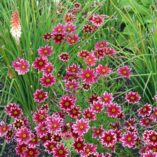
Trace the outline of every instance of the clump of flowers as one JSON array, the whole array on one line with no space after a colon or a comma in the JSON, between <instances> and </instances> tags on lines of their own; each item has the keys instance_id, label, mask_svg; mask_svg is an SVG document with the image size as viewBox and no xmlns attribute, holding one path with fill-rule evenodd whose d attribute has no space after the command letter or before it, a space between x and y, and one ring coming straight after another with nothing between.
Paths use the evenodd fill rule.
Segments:
<instances>
[{"instance_id":1,"label":"clump of flowers","mask_svg":"<svg viewBox=\"0 0 157 157\"><path fill-rule=\"evenodd\" d=\"M38 48L38 57L36 57L31 66L27 60L23 58L17 58L17 60L13 61L12 66L19 75L24 75L33 70L41 74L39 80L40 88L34 90L33 96L36 108L32 115L32 125L23 112L21 107L16 103L11 103L6 106L5 109L6 114L13 120L12 124L7 124L4 121L0 122L0 137L4 137L7 142L16 141L16 153L22 157L37 157L43 149L46 153L55 157L69 157L73 151L83 157L110 157L115 156L115 153L118 148L138 150L138 155L142 157L151 156L157 156L157 132L154 128L155 124L157 121L157 107L154 107L150 104L141 104L140 100L143 99L137 91L128 91L122 94L121 100L124 104L118 102L116 93L105 90L101 93L93 93L90 89L95 85L101 84L101 88L103 88L104 80L108 80L111 75L120 77L120 79L130 79L133 70L127 65L119 67L115 70L112 65L103 62L107 56L108 60L113 57L118 53L114 48L110 47L110 43L105 40L99 40L93 46L93 50L81 50L75 55L79 58L80 62L70 64L71 56L69 52L59 52L58 61L65 65L68 63L65 67L63 75L60 76L62 80L58 80L57 75L53 72L56 70L50 58L56 53L52 45L47 44ZM47 41L53 40L53 44L66 44L71 47L78 44L81 39L77 32L77 26L75 25L76 15L72 12L65 14L64 18L65 24L58 23L52 30L53 31L43 35L44 40ZM82 31L86 33L93 33L103 25L107 16L103 15L94 14L86 17L88 23L83 26ZM64 94L58 96L55 106L52 106L49 100L51 96L50 89L56 85L58 81L62 81L62 85L64 89ZM79 97L83 97L83 93L79 94L79 90L85 94L92 93L87 100L83 100L83 104L78 103ZM133 108L135 113L130 117L128 112L123 105L128 105ZM107 120L112 119L113 123L106 125L100 122L105 116ZM74 10L75 14L81 7L80 3L75 3ZM103 152L99 152L98 146L100 146L104 149ZM91 136L89 142L86 137L89 133ZM92 139L98 140L92 144ZM84 66L78 64L82 62ZM52 108L56 109L53 113Z\"/></svg>"}]
</instances>

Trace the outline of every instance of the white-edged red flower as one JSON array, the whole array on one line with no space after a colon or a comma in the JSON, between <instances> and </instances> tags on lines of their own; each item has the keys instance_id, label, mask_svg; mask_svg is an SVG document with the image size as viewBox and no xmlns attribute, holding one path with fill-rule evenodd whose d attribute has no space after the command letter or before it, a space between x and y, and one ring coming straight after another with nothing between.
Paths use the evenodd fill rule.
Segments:
<instances>
[{"instance_id":1,"label":"white-edged red flower","mask_svg":"<svg viewBox=\"0 0 157 157\"><path fill-rule=\"evenodd\" d=\"M141 96L137 93L139 92L135 92L131 91L127 93L126 92L125 99L128 103L135 104L139 102L141 98Z\"/></svg>"},{"instance_id":2,"label":"white-edged red flower","mask_svg":"<svg viewBox=\"0 0 157 157\"><path fill-rule=\"evenodd\" d=\"M70 116L75 119L79 118L79 117L81 114L80 107L75 106L71 108L68 112L69 116Z\"/></svg>"},{"instance_id":3,"label":"white-edged red flower","mask_svg":"<svg viewBox=\"0 0 157 157\"><path fill-rule=\"evenodd\" d=\"M50 141L46 141L48 142L44 143L45 150L50 154L52 154L54 149L55 147L56 149L57 143L52 140Z\"/></svg>"},{"instance_id":4,"label":"white-edged red flower","mask_svg":"<svg viewBox=\"0 0 157 157\"><path fill-rule=\"evenodd\" d=\"M54 33L59 34L60 33L64 33L65 31L65 26L64 25L59 23L60 24L58 24L53 28L52 33L53 34Z\"/></svg>"},{"instance_id":5,"label":"white-edged red flower","mask_svg":"<svg viewBox=\"0 0 157 157\"><path fill-rule=\"evenodd\" d=\"M89 156L95 153L97 148L97 146L93 144L87 143L86 143L84 147L82 153L81 151L81 156L85 157L83 156Z\"/></svg>"},{"instance_id":6,"label":"white-edged red flower","mask_svg":"<svg viewBox=\"0 0 157 157\"><path fill-rule=\"evenodd\" d=\"M49 87L55 84L56 82L56 81L55 77L51 74L44 74L46 75L42 75L44 76L38 80L40 80L40 84L43 86L48 88Z\"/></svg>"},{"instance_id":7,"label":"white-edged red flower","mask_svg":"<svg viewBox=\"0 0 157 157\"><path fill-rule=\"evenodd\" d=\"M15 118L20 118L23 114L22 110L21 109L18 104L14 103L12 103L8 104L5 108L5 111L10 117Z\"/></svg>"},{"instance_id":8,"label":"white-edged red flower","mask_svg":"<svg viewBox=\"0 0 157 157\"><path fill-rule=\"evenodd\" d=\"M67 41L69 45L72 45L78 42L80 38L79 38L78 34L72 34L67 37Z\"/></svg>"},{"instance_id":9,"label":"white-edged red flower","mask_svg":"<svg viewBox=\"0 0 157 157\"><path fill-rule=\"evenodd\" d=\"M153 109L153 113L151 115L151 119L152 117L153 121L157 122L157 107L154 107Z\"/></svg>"},{"instance_id":10,"label":"white-edged red flower","mask_svg":"<svg viewBox=\"0 0 157 157\"><path fill-rule=\"evenodd\" d=\"M93 127L92 130L93 131L92 138L97 138L95 139L100 138L101 138L102 135L104 131L105 130L101 127Z\"/></svg>"},{"instance_id":11,"label":"white-edged red flower","mask_svg":"<svg viewBox=\"0 0 157 157\"><path fill-rule=\"evenodd\" d=\"M15 70L16 72L17 70L18 75L22 75L26 74L29 70L30 66L28 61L23 58L16 58L18 59L12 62L12 66Z\"/></svg>"},{"instance_id":12,"label":"white-edged red flower","mask_svg":"<svg viewBox=\"0 0 157 157\"><path fill-rule=\"evenodd\" d=\"M130 78L131 73L132 74L131 70L133 70L128 66L122 66L124 67L119 67L117 71L119 75L125 78Z\"/></svg>"},{"instance_id":13,"label":"white-edged red flower","mask_svg":"<svg viewBox=\"0 0 157 157\"><path fill-rule=\"evenodd\" d=\"M137 135L133 132L127 131L129 132L127 132L124 134L123 134L121 139L123 147L133 148L134 147L136 143Z\"/></svg>"},{"instance_id":14,"label":"white-edged red flower","mask_svg":"<svg viewBox=\"0 0 157 157\"><path fill-rule=\"evenodd\" d=\"M91 16L90 21L94 26L99 27L103 25L104 23L105 16L103 15L94 14L93 16L92 14L92 18Z\"/></svg>"},{"instance_id":15,"label":"white-edged red flower","mask_svg":"<svg viewBox=\"0 0 157 157\"><path fill-rule=\"evenodd\" d=\"M72 125L72 127L75 133L76 133L80 136L83 136L86 132L87 134L87 130L88 131L90 127L89 126L89 121L86 120L82 118L83 119L76 120L76 123Z\"/></svg>"},{"instance_id":16,"label":"white-edged red flower","mask_svg":"<svg viewBox=\"0 0 157 157\"><path fill-rule=\"evenodd\" d=\"M95 111L94 113L92 109L88 108L84 110L83 113L83 117L88 120L96 120L96 115Z\"/></svg>"},{"instance_id":17,"label":"white-edged red flower","mask_svg":"<svg viewBox=\"0 0 157 157\"><path fill-rule=\"evenodd\" d=\"M63 62L68 62L70 58L69 54L66 52L61 52L63 53L59 54L59 59Z\"/></svg>"},{"instance_id":18,"label":"white-edged red flower","mask_svg":"<svg viewBox=\"0 0 157 157\"><path fill-rule=\"evenodd\" d=\"M85 59L85 63L90 66L95 66L97 61L96 57L92 54L89 54Z\"/></svg>"},{"instance_id":19,"label":"white-edged red flower","mask_svg":"<svg viewBox=\"0 0 157 157\"><path fill-rule=\"evenodd\" d=\"M147 103L146 104L138 109L138 111L137 111L139 116L144 117L149 116L151 113L152 109L152 105L151 105Z\"/></svg>"},{"instance_id":20,"label":"white-edged red flower","mask_svg":"<svg viewBox=\"0 0 157 157\"><path fill-rule=\"evenodd\" d=\"M73 23L74 22L76 17L75 16L75 15L71 13L67 13L66 15L65 13L64 19L66 23Z\"/></svg>"},{"instance_id":21,"label":"white-edged red flower","mask_svg":"<svg viewBox=\"0 0 157 157\"><path fill-rule=\"evenodd\" d=\"M153 121L152 118L148 117L143 117L145 118L140 119L139 124L142 126L149 128L152 124Z\"/></svg>"},{"instance_id":22,"label":"white-edged red flower","mask_svg":"<svg viewBox=\"0 0 157 157\"><path fill-rule=\"evenodd\" d=\"M66 28L64 28L66 33L74 33L76 30L75 31L76 27L73 23L66 23L64 27Z\"/></svg>"},{"instance_id":23,"label":"white-edged red flower","mask_svg":"<svg viewBox=\"0 0 157 157\"><path fill-rule=\"evenodd\" d=\"M96 42L95 47L94 45L95 49L102 49L108 46L109 45L108 41L105 41L104 40Z\"/></svg>"},{"instance_id":24,"label":"white-edged red flower","mask_svg":"<svg viewBox=\"0 0 157 157\"><path fill-rule=\"evenodd\" d=\"M32 134L28 128L24 127L20 129L16 132L16 140L19 144L23 144L23 143L27 144L30 140L31 138L31 134Z\"/></svg>"},{"instance_id":25,"label":"white-edged red flower","mask_svg":"<svg viewBox=\"0 0 157 157\"><path fill-rule=\"evenodd\" d=\"M61 129L63 125L63 119L55 114L52 115L48 117L47 118L47 122L46 122L49 133L56 133L60 131L61 131Z\"/></svg>"},{"instance_id":26,"label":"white-edged red flower","mask_svg":"<svg viewBox=\"0 0 157 157\"><path fill-rule=\"evenodd\" d=\"M51 56L53 48L52 47L52 46L45 45L47 46L43 47L39 47L38 52L39 56L44 57Z\"/></svg>"},{"instance_id":27,"label":"white-edged red flower","mask_svg":"<svg viewBox=\"0 0 157 157\"><path fill-rule=\"evenodd\" d=\"M58 144L56 148L54 148L53 153L54 156L57 157L67 157L68 156L68 152L67 148L65 148L63 144L60 144L59 146Z\"/></svg>"},{"instance_id":28,"label":"white-edged red flower","mask_svg":"<svg viewBox=\"0 0 157 157\"><path fill-rule=\"evenodd\" d=\"M79 153L83 151L85 144L84 140L82 138L78 138L74 140L73 146L75 150Z\"/></svg>"},{"instance_id":29,"label":"white-edged red flower","mask_svg":"<svg viewBox=\"0 0 157 157\"><path fill-rule=\"evenodd\" d=\"M91 103L91 108L94 112L99 113L103 110L104 106L102 102L96 101L94 101L92 105Z\"/></svg>"},{"instance_id":30,"label":"white-edged red flower","mask_svg":"<svg viewBox=\"0 0 157 157\"><path fill-rule=\"evenodd\" d=\"M8 131L11 127L11 126L6 124L4 121L1 121L0 124L0 137L2 137L6 135Z\"/></svg>"},{"instance_id":31,"label":"white-edged red flower","mask_svg":"<svg viewBox=\"0 0 157 157\"><path fill-rule=\"evenodd\" d=\"M73 81L67 81L65 84L65 88L66 86L65 90L68 91L73 91L79 88L79 83L75 80L71 80Z\"/></svg>"},{"instance_id":32,"label":"white-edged red flower","mask_svg":"<svg viewBox=\"0 0 157 157\"><path fill-rule=\"evenodd\" d=\"M53 40L55 44L59 44L63 43L63 42L65 39L65 33L61 32L63 33L51 33L52 39Z\"/></svg>"},{"instance_id":33,"label":"white-edged red flower","mask_svg":"<svg viewBox=\"0 0 157 157\"><path fill-rule=\"evenodd\" d=\"M78 57L86 59L85 58L90 55L90 52L86 50L80 50L82 51L78 52Z\"/></svg>"},{"instance_id":34,"label":"white-edged red flower","mask_svg":"<svg viewBox=\"0 0 157 157\"><path fill-rule=\"evenodd\" d=\"M122 111L121 107L116 103L112 103L106 106L106 111L105 111L109 117L115 118L119 117L118 116Z\"/></svg>"},{"instance_id":35,"label":"white-edged red flower","mask_svg":"<svg viewBox=\"0 0 157 157\"><path fill-rule=\"evenodd\" d=\"M37 57L33 63L33 66L34 68L40 70L38 71L42 71L45 67L45 65L46 65L48 61L46 57L38 57L38 59Z\"/></svg>"},{"instance_id":36,"label":"white-edged red flower","mask_svg":"<svg viewBox=\"0 0 157 157\"><path fill-rule=\"evenodd\" d=\"M101 139L101 144L107 147L111 147L112 146L116 143L117 139L116 140L116 135L113 130L108 130L110 131L104 131L100 139Z\"/></svg>"},{"instance_id":37,"label":"white-edged red flower","mask_svg":"<svg viewBox=\"0 0 157 157\"><path fill-rule=\"evenodd\" d=\"M24 157L38 157L40 153L38 149L34 147L29 147L24 151L23 156Z\"/></svg>"},{"instance_id":38,"label":"white-edged red flower","mask_svg":"<svg viewBox=\"0 0 157 157\"><path fill-rule=\"evenodd\" d=\"M28 146L27 144L22 144L18 143L16 147L16 153L20 155L23 155L24 151L26 151Z\"/></svg>"},{"instance_id":39,"label":"white-edged red flower","mask_svg":"<svg viewBox=\"0 0 157 157\"><path fill-rule=\"evenodd\" d=\"M82 70L82 74L81 72L80 76L83 81L85 81L86 84L91 84L96 82L96 75L94 70L89 68L88 66L86 69L87 70Z\"/></svg>"},{"instance_id":40,"label":"white-edged red flower","mask_svg":"<svg viewBox=\"0 0 157 157\"><path fill-rule=\"evenodd\" d=\"M72 98L68 95L65 95L61 97L60 100L59 104L61 109L64 111L67 111L73 108L74 106L74 102Z\"/></svg>"},{"instance_id":41,"label":"white-edged red flower","mask_svg":"<svg viewBox=\"0 0 157 157\"><path fill-rule=\"evenodd\" d=\"M54 68L52 64L49 62L44 66L44 67L42 71L43 71L44 74L48 74L52 73Z\"/></svg>"},{"instance_id":42,"label":"white-edged red flower","mask_svg":"<svg viewBox=\"0 0 157 157\"><path fill-rule=\"evenodd\" d=\"M38 137L42 138L43 137L48 133L47 122L44 122L40 124L35 127L35 130Z\"/></svg>"},{"instance_id":43,"label":"white-edged red flower","mask_svg":"<svg viewBox=\"0 0 157 157\"><path fill-rule=\"evenodd\" d=\"M46 121L47 115L47 110L40 110L42 109L38 110L37 112L34 112L33 117L33 119L36 124L37 125L38 125Z\"/></svg>"},{"instance_id":44,"label":"white-edged red flower","mask_svg":"<svg viewBox=\"0 0 157 157\"><path fill-rule=\"evenodd\" d=\"M106 76L112 72L112 68L108 68L105 64L103 67L100 63L96 68L96 73L103 76Z\"/></svg>"},{"instance_id":45,"label":"white-edged red flower","mask_svg":"<svg viewBox=\"0 0 157 157\"><path fill-rule=\"evenodd\" d=\"M45 101L48 97L48 92L46 92L42 89L37 89L33 95L34 97L34 101L39 102L40 103Z\"/></svg>"},{"instance_id":46,"label":"white-edged red flower","mask_svg":"<svg viewBox=\"0 0 157 157\"><path fill-rule=\"evenodd\" d=\"M104 104L105 105L111 104L114 98L113 99L113 94L112 93L104 92L102 97L100 99Z\"/></svg>"}]
</instances>

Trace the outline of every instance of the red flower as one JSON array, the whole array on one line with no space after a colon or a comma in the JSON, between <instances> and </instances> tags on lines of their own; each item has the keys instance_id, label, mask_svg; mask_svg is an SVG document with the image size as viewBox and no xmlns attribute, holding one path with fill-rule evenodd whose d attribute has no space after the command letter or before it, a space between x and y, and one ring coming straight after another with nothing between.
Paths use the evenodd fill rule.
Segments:
<instances>
[{"instance_id":1,"label":"red flower","mask_svg":"<svg viewBox=\"0 0 157 157\"><path fill-rule=\"evenodd\" d=\"M101 127L95 127L91 130L93 131L92 138L97 138L95 139L100 138L101 138L102 135L104 131L105 130Z\"/></svg>"},{"instance_id":2,"label":"red flower","mask_svg":"<svg viewBox=\"0 0 157 157\"><path fill-rule=\"evenodd\" d=\"M31 138L29 142L29 147L36 147L38 144L39 140L37 136L38 135L33 134L32 133Z\"/></svg>"},{"instance_id":3,"label":"red flower","mask_svg":"<svg viewBox=\"0 0 157 157\"><path fill-rule=\"evenodd\" d=\"M63 62L65 62L69 61L70 57L68 53L67 52L63 52L59 55L59 59Z\"/></svg>"},{"instance_id":4,"label":"red flower","mask_svg":"<svg viewBox=\"0 0 157 157\"><path fill-rule=\"evenodd\" d=\"M5 108L6 113L11 117L14 118L20 118L22 115L23 114L21 109L18 104L14 103L10 103L12 104L8 104Z\"/></svg>"},{"instance_id":5,"label":"red flower","mask_svg":"<svg viewBox=\"0 0 157 157\"><path fill-rule=\"evenodd\" d=\"M76 34L72 34L67 37L67 41L69 45L72 45L78 42L79 40L79 36Z\"/></svg>"},{"instance_id":6,"label":"red flower","mask_svg":"<svg viewBox=\"0 0 157 157\"><path fill-rule=\"evenodd\" d=\"M69 66L68 67L66 71L69 73L73 73L75 74L79 73L80 69L80 66L75 64L73 64Z\"/></svg>"},{"instance_id":7,"label":"red flower","mask_svg":"<svg viewBox=\"0 0 157 157\"><path fill-rule=\"evenodd\" d=\"M25 144L18 144L16 147L16 153L22 156L25 150L26 151L27 150L27 146L29 145Z\"/></svg>"},{"instance_id":8,"label":"red flower","mask_svg":"<svg viewBox=\"0 0 157 157\"><path fill-rule=\"evenodd\" d=\"M2 137L6 135L8 131L11 127L10 125L5 124L4 120L3 122L2 120L0 123L0 137Z\"/></svg>"},{"instance_id":9,"label":"red flower","mask_svg":"<svg viewBox=\"0 0 157 157\"><path fill-rule=\"evenodd\" d=\"M55 148L54 147L53 153L55 157L67 157L68 155L68 150L64 147L65 146L61 144L59 145Z\"/></svg>"},{"instance_id":10,"label":"red flower","mask_svg":"<svg viewBox=\"0 0 157 157\"><path fill-rule=\"evenodd\" d=\"M97 146L93 144L86 143L82 152L81 151L81 156L87 156L90 157L88 156L96 152Z\"/></svg>"},{"instance_id":11,"label":"red flower","mask_svg":"<svg viewBox=\"0 0 157 157\"><path fill-rule=\"evenodd\" d=\"M26 74L29 70L29 68L30 66L28 61L22 58L18 58L18 59L12 62L12 66L15 70L16 71L18 72L18 75L22 75Z\"/></svg>"},{"instance_id":12,"label":"red flower","mask_svg":"<svg viewBox=\"0 0 157 157\"><path fill-rule=\"evenodd\" d=\"M43 57L45 58L40 57L38 59L37 57L33 63L33 66L34 68L40 70L38 71L42 71L45 67L45 65L46 65L48 61L47 58Z\"/></svg>"},{"instance_id":13,"label":"red flower","mask_svg":"<svg viewBox=\"0 0 157 157\"><path fill-rule=\"evenodd\" d=\"M65 29L64 25L59 23L60 24L56 24L58 25L54 27L52 31L52 34L58 34L66 32L64 31Z\"/></svg>"},{"instance_id":14,"label":"red flower","mask_svg":"<svg viewBox=\"0 0 157 157\"><path fill-rule=\"evenodd\" d=\"M44 143L44 146L46 150L49 154L52 154L54 149L55 148L56 148L57 143L51 140L52 141L46 141L48 142Z\"/></svg>"},{"instance_id":15,"label":"red flower","mask_svg":"<svg viewBox=\"0 0 157 157\"><path fill-rule=\"evenodd\" d=\"M98 113L102 111L104 106L103 107L103 103L98 101L94 101L92 105L91 103L91 108L94 112Z\"/></svg>"},{"instance_id":16,"label":"red flower","mask_svg":"<svg viewBox=\"0 0 157 157\"><path fill-rule=\"evenodd\" d=\"M102 98L100 98L101 100L104 104L105 105L111 104L114 98L113 97L112 93L104 92Z\"/></svg>"},{"instance_id":17,"label":"red flower","mask_svg":"<svg viewBox=\"0 0 157 157\"><path fill-rule=\"evenodd\" d=\"M142 157L157 157L157 153L149 151L150 152L146 152L142 154Z\"/></svg>"},{"instance_id":18,"label":"red flower","mask_svg":"<svg viewBox=\"0 0 157 157\"><path fill-rule=\"evenodd\" d=\"M96 77L95 72L92 68L91 70L89 67L85 70L82 70L82 74L81 72L80 77L81 77L83 81L85 81L86 84L91 84L95 82L96 82Z\"/></svg>"},{"instance_id":19,"label":"red flower","mask_svg":"<svg viewBox=\"0 0 157 157\"><path fill-rule=\"evenodd\" d=\"M43 39L46 41L50 41L51 37L51 33L46 33L43 35Z\"/></svg>"},{"instance_id":20,"label":"red flower","mask_svg":"<svg viewBox=\"0 0 157 157\"><path fill-rule=\"evenodd\" d=\"M54 49L50 46L46 45L45 47L40 47L38 50L38 54L42 57L44 57L51 56L52 52L52 49Z\"/></svg>"},{"instance_id":21,"label":"red flower","mask_svg":"<svg viewBox=\"0 0 157 157\"><path fill-rule=\"evenodd\" d=\"M73 108L68 111L68 113L72 118L77 119L80 115L81 114L80 109L79 107L74 106Z\"/></svg>"},{"instance_id":22,"label":"red flower","mask_svg":"<svg viewBox=\"0 0 157 157\"><path fill-rule=\"evenodd\" d=\"M90 85L88 84L83 84L82 87L84 90L84 91L88 91L90 89Z\"/></svg>"},{"instance_id":23,"label":"red flower","mask_svg":"<svg viewBox=\"0 0 157 157\"><path fill-rule=\"evenodd\" d=\"M24 121L20 119L15 119L14 124L13 122L13 127L15 130L20 129L24 126L25 126Z\"/></svg>"},{"instance_id":24,"label":"red flower","mask_svg":"<svg viewBox=\"0 0 157 157\"><path fill-rule=\"evenodd\" d=\"M53 115L48 117L47 120L47 125L49 133L55 133L61 131L61 129L63 125L63 119L58 116L54 114Z\"/></svg>"},{"instance_id":25,"label":"red flower","mask_svg":"<svg viewBox=\"0 0 157 157\"><path fill-rule=\"evenodd\" d=\"M54 68L52 64L50 62L46 64L42 71L43 71L44 74L48 74L52 73Z\"/></svg>"},{"instance_id":26,"label":"red flower","mask_svg":"<svg viewBox=\"0 0 157 157\"><path fill-rule=\"evenodd\" d=\"M52 139L53 140L56 142L60 142L62 139L62 138L61 134L53 134Z\"/></svg>"},{"instance_id":27,"label":"red flower","mask_svg":"<svg viewBox=\"0 0 157 157\"><path fill-rule=\"evenodd\" d=\"M88 120L96 120L96 116L95 111L94 113L92 109L85 109L83 113L83 117Z\"/></svg>"},{"instance_id":28,"label":"red flower","mask_svg":"<svg viewBox=\"0 0 157 157\"><path fill-rule=\"evenodd\" d=\"M86 120L82 118L82 119L77 120L75 124L72 125L72 127L75 133L76 133L80 136L83 136L86 132L87 134L87 132L89 129L89 121Z\"/></svg>"},{"instance_id":29,"label":"red flower","mask_svg":"<svg viewBox=\"0 0 157 157\"><path fill-rule=\"evenodd\" d=\"M71 98L67 95L63 96L60 98L60 100L59 104L61 109L65 111L67 111L71 109L72 109L72 108L74 105L74 101L71 99L73 98Z\"/></svg>"},{"instance_id":30,"label":"red flower","mask_svg":"<svg viewBox=\"0 0 157 157\"><path fill-rule=\"evenodd\" d=\"M60 44L64 41L65 37L65 33L52 33L51 36L52 34L52 39L55 43L56 44Z\"/></svg>"},{"instance_id":31,"label":"red flower","mask_svg":"<svg viewBox=\"0 0 157 157\"><path fill-rule=\"evenodd\" d=\"M135 92L129 91L131 92L127 93L126 92L125 99L128 103L135 104L139 102L141 98L141 96L137 93L139 92Z\"/></svg>"},{"instance_id":32,"label":"red flower","mask_svg":"<svg viewBox=\"0 0 157 157\"><path fill-rule=\"evenodd\" d=\"M90 19L90 21L94 26L99 27L103 25L105 16L103 15L95 15L97 14L93 15L92 16Z\"/></svg>"},{"instance_id":33,"label":"red flower","mask_svg":"<svg viewBox=\"0 0 157 157\"><path fill-rule=\"evenodd\" d=\"M66 81L78 80L79 76L78 78L78 74L72 73L67 72L64 78L65 82Z\"/></svg>"},{"instance_id":34,"label":"red flower","mask_svg":"<svg viewBox=\"0 0 157 157\"><path fill-rule=\"evenodd\" d=\"M96 42L95 46L94 46L96 50L98 49L102 49L108 46L110 44L106 41L103 40L101 41Z\"/></svg>"},{"instance_id":35,"label":"red flower","mask_svg":"<svg viewBox=\"0 0 157 157\"><path fill-rule=\"evenodd\" d=\"M79 138L78 138L74 141L73 145L74 149L79 153L83 151L85 144L83 139Z\"/></svg>"},{"instance_id":36,"label":"red flower","mask_svg":"<svg viewBox=\"0 0 157 157\"><path fill-rule=\"evenodd\" d=\"M153 110L153 114L152 112L151 117L156 123L157 121L157 107L154 107Z\"/></svg>"},{"instance_id":37,"label":"red flower","mask_svg":"<svg viewBox=\"0 0 157 157\"><path fill-rule=\"evenodd\" d=\"M91 54L90 54L85 58L85 62L87 65L94 66L96 65L96 62L97 60L95 56Z\"/></svg>"},{"instance_id":38,"label":"red flower","mask_svg":"<svg viewBox=\"0 0 157 157\"><path fill-rule=\"evenodd\" d=\"M76 82L76 80L71 80L73 81L67 81L65 84L66 88L64 89L68 91L73 91L79 88L79 84L80 83Z\"/></svg>"},{"instance_id":39,"label":"red flower","mask_svg":"<svg viewBox=\"0 0 157 157\"><path fill-rule=\"evenodd\" d=\"M107 47L103 48L103 49L106 56L113 55L116 53L116 50L112 48L108 47Z\"/></svg>"},{"instance_id":40,"label":"red flower","mask_svg":"<svg viewBox=\"0 0 157 157\"><path fill-rule=\"evenodd\" d=\"M88 98L88 102L89 102L93 104L93 103L98 101L99 100L99 96L95 94L93 94Z\"/></svg>"},{"instance_id":41,"label":"red flower","mask_svg":"<svg viewBox=\"0 0 157 157\"><path fill-rule=\"evenodd\" d=\"M96 68L96 73L103 76L106 76L112 72L112 68L108 68L107 66L102 66L100 63Z\"/></svg>"},{"instance_id":42,"label":"red flower","mask_svg":"<svg viewBox=\"0 0 157 157\"><path fill-rule=\"evenodd\" d=\"M74 22L74 21L76 17L71 13L67 13L64 18L65 22L70 23Z\"/></svg>"},{"instance_id":43,"label":"red flower","mask_svg":"<svg viewBox=\"0 0 157 157\"><path fill-rule=\"evenodd\" d=\"M130 148L134 147L136 143L137 135L133 132L129 132L131 131L127 132L123 135L121 139L123 147L127 147Z\"/></svg>"},{"instance_id":44,"label":"red flower","mask_svg":"<svg viewBox=\"0 0 157 157\"><path fill-rule=\"evenodd\" d=\"M98 60L103 59L105 57L105 53L104 50L99 48L99 49L94 50L93 52L95 56Z\"/></svg>"},{"instance_id":45,"label":"red flower","mask_svg":"<svg viewBox=\"0 0 157 157\"><path fill-rule=\"evenodd\" d=\"M25 150L27 151L24 151L23 157L38 157L39 155L40 154L38 149L37 148L33 148L29 147Z\"/></svg>"},{"instance_id":46,"label":"red flower","mask_svg":"<svg viewBox=\"0 0 157 157\"><path fill-rule=\"evenodd\" d=\"M92 33L93 31L93 27L91 25L87 24L85 26L84 24L83 31L87 33Z\"/></svg>"},{"instance_id":47,"label":"red flower","mask_svg":"<svg viewBox=\"0 0 157 157\"><path fill-rule=\"evenodd\" d=\"M16 134L16 138L17 142L21 144L25 143L26 144L30 141L31 137L31 133L29 129L25 127L24 127L20 129L19 129Z\"/></svg>"},{"instance_id":48,"label":"red flower","mask_svg":"<svg viewBox=\"0 0 157 157\"><path fill-rule=\"evenodd\" d=\"M150 144L155 145L157 144L157 132L153 131L151 131L150 134L149 133L147 139Z\"/></svg>"},{"instance_id":49,"label":"red flower","mask_svg":"<svg viewBox=\"0 0 157 157\"><path fill-rule=\"evenodd\" d=\"M138 114L142 117L144 117L149 116L152 110L152 106L150 104L146 103L145 105L138 109Z\"/></svg>"},{"instance_id":50,"label":"red flower","mask_svg":"<svg viewBox=\"0 0 157 157\"><path fill-rule=\"evenodd\" d=\"M75 31L76 27L73 23L66 23L65 26L65 32L68 33L74 33L76 30Z\"/></svg>"},{"instance_id":51,"label":"red flower","mask_svg":"<svg viewBox=\"0 0 157 157\"><path fill-rule=\"evenodd\" d=\"M80 50L82 51L78 52L78 57L83 58L85 58L90 55L90 52L86 50Z\"/></svg>"},{"instance_id":52,"label":"red flower","mask_svg":"<svg viewBox=\"0 0 157 157\"><path fill-rule=\"evenodd\" d=\"M124 67L119 67L118 70L117 70L119 75L125 78L130 78L131 73L132 74L131 70L133 70L127 66L122 66Z\"/></svg>"},{"instance_id":53,"label":"red flower","mask_svg":"<svg viewBox=\"0 0 157 157\"><path fill-rule=\"evenodd\" d=\"M140 123L141 126L144 126L148 128L152 125L153 120L151 118L147 117L143 118L142 118L139 123Z\"/></svg>"},{"instance_id":54,"label":"red flower","mask_svg":"<svg viewBox=\"0 0 157 157\"><path fill-rule=\"evenodd\" d=\"M112 146L116 143L117 139L116 140L116 135L113 130L108 130L110 131L104 131L101 137L101 144L107 147L111 147Z\"/></svg>"},{"instance_id":55,"label":"red flower","mask_svg":"<svg viewBox=\"0 0 157 157\"><path fill-rule=\"evenodd\" d=\"M34 101L39 102L40 103L45 101L48 97L48 92L44 92L41 88L40 91L38 88L33 95L34 95Z\"/></svg>"},{"instance_id":56,"label":"red flower","mask_svg":"<svg viewBox=\"0 0 157 157\"><path fill-rule=\"evenodd\" d=\"M108 116L113 118L117 118L118 116L122 111L121 112L121 107L117 104L115 103L111 103L113 104L108 104L110 105L106 106L106 112Z\"/></svg>"},{"instance_id":57,"label":"red flower","mask_svg":"<svg viewBox=\"0 0 157 157\"><path fill-rule=\"evenodd\" d=\"M35 127L36 132L37 136L41 138L45 136L44 135L48 133L47 124L47 122L44 122Z\"/></svg>"},{"instance_id":58,"label":"red flower","mask_svg":"<svg viewBox=\"0 0 157 157\"><path fill-rule=\"evenodd\" d=\"M47 111L45 110L40 110L42 109L39 110L33 114L33 119L37 126L38 125L42 123L45 122L45 121L47 117Z\"/></svg>"},{"instance_id":59,"label":"red flower","mask_svg":"<svg viewBox=\"0 0 157 157\"><path fill-rule=\"evenodd\" d=\"M41 78L38 80L40 80L40 84L45 87L49 87L55 84L56 82L56 81L55 77L51 74L47 74L45 75Z\"/></svg>"}]
</instances>

